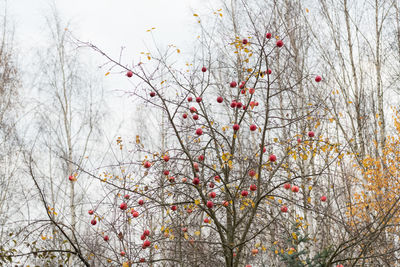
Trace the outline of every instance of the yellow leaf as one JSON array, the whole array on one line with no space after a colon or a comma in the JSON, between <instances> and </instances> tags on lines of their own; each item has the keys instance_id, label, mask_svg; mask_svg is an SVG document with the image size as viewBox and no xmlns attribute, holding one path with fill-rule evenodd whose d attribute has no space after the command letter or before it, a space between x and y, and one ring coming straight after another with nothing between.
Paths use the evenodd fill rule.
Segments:
<instances>
[{"instance_id":1,"label":"yellow leaf","mask_svg":"<svg viewBox=\"0 0 400 267\"><path fill-rule=\"evenodd\" d=\"M194 232L195 235L198 236L200 235L200 231L198 231Z\"/></svg>"},{"instance_id":2,"label":"yellow leaf","mask_svg":"<svg viewBox=\"0 0 400 267\"><path fill-rule=\"evenodd\" d=\"M232 170L233 166L233 163L230 159L228 162L229 169L230 167Z\"/></svg>"},{"instance_id":3,"label":"yellow leaf","mask_svg":"<svg viewBox=\"0 0 400 267\"><path fill-rule=\"evenodd\" d=\"M129 262L124 262L122 266L125 267L129 267Z\"/></svg>"},{"instance_id":4,"label":"yellow leaf","mask_svg":"<svg viewBox=\"0 0 400 267\"><path fill-rule=\"evenodd\" d=\"M308 197L307 201L309 202L307 203L311 203L311 197Z\"/></svg>"},{"instance_id":5,"label":"yellow leaf","mask_svg":"<svg viewBox=\"0 0 400 267\"><path fill-rule=\"evenodd\" d=\"M309 13L309 9L305 8L307 9L305 9L307 13Z\"/></svg>"},{"instance_id":6,"label":"yellow leaf","mask_svg":"<svg viewBox=\"0 0 400 267\"><path fill-rule=\"evenodd\" d=\"M293 232L292 235L293 239L296 240L297 240L297 236L296 233Z\"/></svg>"},{"instance_id":7,"label":"yellow leaf","mask_svg":"<svg viewBox=\"0 0 400 267\"><path fill-rule=\"evenodd\" d=\"M222 160L226 162L227 161L229 160L231 155L229 154L231 153L224 153L221 158L222 158Z\"/></svg>"},{"instance_id":8,"label":"yellow leaf","mask_svg":"<svg viewBox=\"0 0 400 267\"><path fill-rule=\"evenodd\" d=\"M170 240L174 240L175 236L171 234L169 237Z\"/></svg>"},{"instance_id":9,"label":"yellow leaf","mask_svg":"<svg viewBox=\"0 0 400 267\"><path fill-rule=\"evenodd\" d=\"M104 75L106 76L110 74L110 72L108 72Z\"/></svg>"},{"instance_id":10,"label":"yellow leaf","mask_svg":"<svg viewBox=\"0 0 400 267\"><path fill-rule=\"evenodd\" d=\"M200 200L196 199L195 201L195 205L199 205L200 204Z\"/></svg>"},{"instance_id":11,"label":"yellow leaf","mask_svg":"<svg viewBox=\"0 0 400 267\"><path fill-rule=\"evenodd\" d=\"M43 240L46 240L48 238L45 236L41 236L42 241Z\"/></svg>"},{"instance_id":12,"label":"yellow leaf","mask_svg":"<svg viewBox=\"0 0 400 267\"><path fill-rule=\"evenodd\" d=\"M177 49L177 53L180 53L181 52L180 49Z\"/></svg>"},{"instance_id":13,"label":"yellow leaf","mask_svg":"<svg viewBox=\"0 0 400 267\"><path fill-rule=\"evenodd\" d=\"M187 233L184 233L184 237L187 241L189 237Z\"/></svg>"},{"instance_id":14,"label":"yellow leaf","mask_svg":"<svg viewBox=\"0 0 400 267\"><path fill-rule=\"evenodd\" d=\"M193 14L193 16L198 17L198 14Z\"/></svg>"}]
</instances>

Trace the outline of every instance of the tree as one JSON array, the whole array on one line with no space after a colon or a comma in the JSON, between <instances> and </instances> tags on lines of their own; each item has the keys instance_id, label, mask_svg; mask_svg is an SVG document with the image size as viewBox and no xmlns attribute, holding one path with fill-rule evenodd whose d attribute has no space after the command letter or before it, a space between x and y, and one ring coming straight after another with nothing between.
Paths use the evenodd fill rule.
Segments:
<instances>
[{"instance_id":1,"label":"tree","mask_svg":"<svg viewBox=\"0 0 400 267\"><path fill-rule=\"evenodd\" d=\"M163 151L141 146L140 140L132 147L125 148L135 154L148 154L141 160L125 164L127 158L120 158L114 167L106 167L102 173L85 172L104 184L106 192L112 192L113 198L103 200L90 219L99 223L95 231L100 241L105 235L113 240L104 245L109 251L96 256L101 261L107 260L117 263L138 263L144 259L151 262L173 262L182 266L195 266L207 264L235 266L251 263L275 264L276 259L256 256L259 248L265 251L272 246L285 250L287 236L295 240L296 234L291 233L291 226L295 221L304 220L303 212L307 211L309 219L323 212L325 203L320 201L321 193L313 193L312 188L324 189L328 186L322 180L326 169L336 161L339 146L314 133L322 116L310 90L299 94L297 88L317 88L321 79L309 74L305 66L299 72L301 61L299 51L295 62L292 49L296 44L284 36L295 38L295 34L280 24L264 24L251 20L262 16L253 13L251 7L241 2L232 1L232 7L226 8L232 22L216 30L228 29L230 35L219 34L215 36L204 28L200 46L202 57L182 67L168 60L181 51L172 45L167 51L149 55L148 62L127 66L113 59L92 44L80 42L79 45L91 47L105 56L113 65L124 69L134 84L133 94L153 107L148 113L158 116L166 115L169 129L166 134L169 142ZM250 34L242 32L238 27L248 22ZM162 224L160 228L150 224L150 218L157 218ZM305 222L297 225L304 231L310 225ZM216 10L217 22L223 15L222 10ZM290 193L283 187L285 183L289 185ZM328 252L321 261L328 261ZM284 16L277 11L276 18ZM118 146L125 141L117 139ZM266 26L260 30L259 24ZM145 235L147 229L151 236Z\"/></svg>"},{"instance_id":2,"label":"tree","mask_svg":"<svg viewBox=\"0 0 400 267\"><path fill-rule=\"evenodd\" d=\"M72 161L84 165L97 158L95 154L95 145L98 140L99 126L102 120L102 95L101 86L93 82L82 58L82 51L78 51L68 39L67 25L61 19L54 8L47 21L50 37L50 45L45 49L40 50L37 60L40 64L35 77L35 86L31 91L36 90L37 94L30 106L34 111L30 113L31 117L30 132L37 132L26 137L26 148L24 149L25 171L24 179L26 184L31 184L36 190L34 202L29 201L26 208L33 214L33 218L25 216L21 219L24 223L18 225L19 230L11 236L16 244L6 244L17 250L6 256L29 261L27 263L48 266L64 264L71 266L81 263L86 265L90 264L83 256L81 242L87 242L82 234L84 227L78 219L83 213L83 203L87 202L86 197L91 183L80 177L80 173L74 168ZM31 182L27 181L28 176Z\"/></svg>"}]
</instances>

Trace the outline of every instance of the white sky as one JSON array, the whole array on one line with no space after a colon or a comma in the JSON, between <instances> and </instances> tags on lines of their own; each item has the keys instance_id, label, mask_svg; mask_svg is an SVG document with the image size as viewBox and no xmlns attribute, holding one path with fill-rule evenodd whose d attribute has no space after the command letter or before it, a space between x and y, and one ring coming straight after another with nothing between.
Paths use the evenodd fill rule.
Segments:
<instances>
[{"instance_id":1,"label":"white sky","mask_svg":"<svg viewBox=\"0 0 400 267\"><path fill-rule=\"evenodd\" d=\"M63 21L70 21L72 25L69 29L82 41L89 41L94 44L113 57L117 59L121 46L125 47L124 62L138 61L141 51L146 51L146 44L152 46L151 35L145 31L155 26L155 39L163 45L174 44L184 51L185 47L190 48L190 43L196 39L196 20L193 16L193 12L205 7L211 0L54 0ZM50 14L52 0L7 0L7 7L8 17L15 27L15 43L19 56L20 65L28 72L32 51L47 40L45 16ZM108 114L120 121L127 120L132 122L131 115L134 111L132 100L121 97L117 97L110 92L116 88L129 90L129 84L126 77L122 75L114 75L104 76L106 69L98 70L97 66L106 61L93 53L89 60L94 63L93 70L99 73L98 77L102 77L108 103L112 109ZM133 127L133 125L126 125L125 130ZM5 3L0 0L0 4ZM25 88L28 92L30 88Z\"/></svg>"},{"instance_id":2,"label":"white sky","mask_svg":"<svg viewBox=\"0 0 400 267\"><path fill-rule=\"evenodd\" d=\"M116 49L118 51L121 46L125 46L130 50L138 52L144 50L143 41L150 36L145 30L156 26L157 39L162 40L167 43L182 44L191 36L186 33L192 32L195 21L191 8L196 10L209 1L203 0L54 0L64 20L72 22L72 30L78 36L108 50ZM44 16L49 13L51 0L8 0L8 8L9 18L15 23L17 42L22 44L28 40L30 44L43 40L44 26Z\"/></svg>"}]
</instances>

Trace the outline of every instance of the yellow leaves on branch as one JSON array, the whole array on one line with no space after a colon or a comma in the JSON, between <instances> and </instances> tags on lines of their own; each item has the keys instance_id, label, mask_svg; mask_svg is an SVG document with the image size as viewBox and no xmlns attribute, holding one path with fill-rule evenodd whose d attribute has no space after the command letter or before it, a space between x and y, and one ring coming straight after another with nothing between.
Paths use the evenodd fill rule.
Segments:
<instances>
[{"instance_id":1,"label":"yellow leaves on branch","mask_svg":"<svg viewBox=\"0 0 400 267\"><path fill-rule=\"evenodd\" d=\"M362 174L358 182L362 186L353 195L351 201L348 206L347 216L351 219L351 225L361 222L370 222L372 213L375 217L389 214L393 215L390 223L396 227L400 221L400 214L397 207L392 207L400 205L396 201L400 193L400 114L397 110L395 113L394 124L396 131L396 136L387 136L385 145L382 150L381 155L377 157L369 155L365 157L359 170Z\"/></svg>"}]
</instances>

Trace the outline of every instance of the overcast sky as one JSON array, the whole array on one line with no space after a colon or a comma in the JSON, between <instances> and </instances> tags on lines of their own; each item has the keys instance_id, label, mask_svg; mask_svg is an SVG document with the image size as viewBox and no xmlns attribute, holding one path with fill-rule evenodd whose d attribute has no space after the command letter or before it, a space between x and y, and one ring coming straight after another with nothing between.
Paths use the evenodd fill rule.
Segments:
<instances>
[{"instance_id":1,"label":"overcast sky","mask_svg":"<svg viewBox=\"0 0 400 267\"><path fill-rule=\"evenodd\" d=\"M184 45L185 41L189 39L195 22L191 9L197 10L209 1L203 0L122 0L55 0L56 5L64 20L72 22L72 29L78 36L108 50L117 49L124 46L133 51L143 51L143 41L148 41L149 34L145 30L156 27L157 38L166 42ZM14 23L16 27L16 37L19 44L23 46L25 42L29 40L28 46L35 42L43 41L44 24L44 16L49 14L51 0L8 0L8 9L9 17Z\"/></svg>"},{"instance_id":2,"label":"overcast sky","mask_svg":"<svg viewBox=\"0 0 400 267\"><path fill-rule=\"evenodd\" d=\"M102 0L54 0L58 10L63 20L71 22L70 30L81 40L91 42L112 56L117 58L121 47L125 46L125 62L137 61L141 51L146 51L145 45L151 45L151 35L146 31L155 26L154 36L161 45L174 44L183 50L190 47L190 43L196 38L196 20L193 16L194 11L198 12L208 4L209 0ZM7 6L8 18L15 27L15 43L19 56L20 65L25 69L30 66L31 51L46 42L46 29L45 16L50 14L52 0L7 0ZM114 75L104 76L105 70L96 69L100 62L105 62L93 52L90 60L97 63L92 66L95 72L99 72L99 77L102 77L108 103L112 108L109 113L114 117L118 117L119 121L129 120L131 112L126 112L133 110L131 99L117 97L110 92L115 89L129 89L127 78L122 75ZM126 125L130 128L134 127Z\"/></svg>"}]
</instances>

